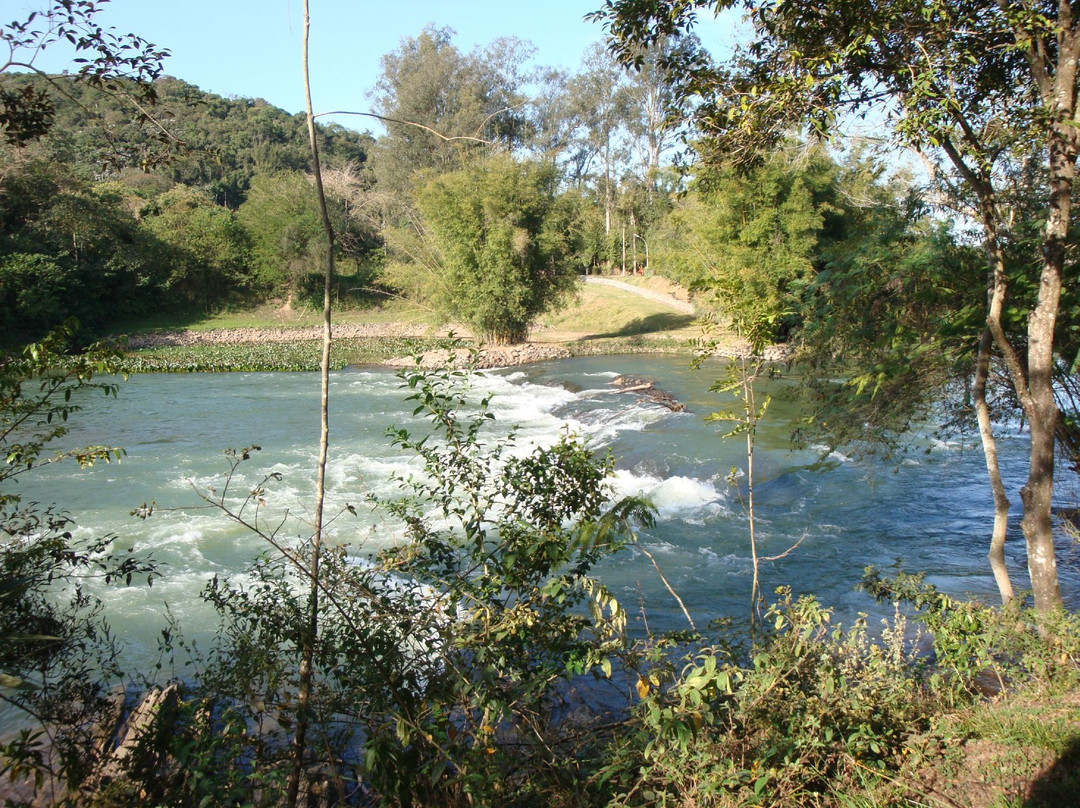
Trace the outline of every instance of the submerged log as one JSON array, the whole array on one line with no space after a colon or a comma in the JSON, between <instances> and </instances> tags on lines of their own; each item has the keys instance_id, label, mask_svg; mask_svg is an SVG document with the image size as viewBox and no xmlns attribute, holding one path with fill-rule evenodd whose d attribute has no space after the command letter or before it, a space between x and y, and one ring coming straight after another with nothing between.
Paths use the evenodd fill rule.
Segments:
<instances>
[{"instance_id":1,"label":"submerged log","mask_svg":"<svg viewBox=\"0 0 1080 808\"><path fill-rule=\"evenodd\" d=\"M666 407L674 412L682 412L686 410L685 404L681 403L671 394L655 385L655 381L630 375L619 375L612 380L612 385L618 388L618 392L625 393L641 393L641 400L649 400Z\"/></svg>"}]
</instances>

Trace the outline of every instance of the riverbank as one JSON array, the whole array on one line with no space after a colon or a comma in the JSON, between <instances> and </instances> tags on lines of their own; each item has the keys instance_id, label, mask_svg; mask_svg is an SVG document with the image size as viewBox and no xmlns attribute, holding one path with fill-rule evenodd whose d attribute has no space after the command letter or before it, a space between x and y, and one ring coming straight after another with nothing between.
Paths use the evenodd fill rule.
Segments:
<instances>
[{"instance_id":1,"label":"riverbank","mask_svg":"<svg viewBox=\"0 0 1080 808\"><path fill-rule=\"evenodd\" d=\"M446 364L446 339L464 334L464 349L454 355L459 363L474 354L479 368L509 367L572 357L623 354L670 354L691 356L701 350L704 328L686 291L660 278L589 278L582 284L577 300L565 310L545 316L532 330L529 341L513 345L480 345L463 326L439 324L400 304L369 310L349 310L335 313L332 366L358 365L413 366L418 355L426 368ZM318 368L323 329L315 311L270 307L218 316L182 327L136 332L126 338L127 372L262 370L312 370ZM710 350L718 357L746 356L748 345L723 329L712 332ZM781 361L787 356L781 345L766 351L768 361Z\"/></svg>"},{"instance_id":2,"label":"riverbank","mask_svg":"<svg viewBox=\"0 0 1080 808\"><path fill-rule=\"evenodd\" d=\"M418 365L427 369L446 365L449 358L456 367L473 360L477 369L503 368L576 357L624 354L648 354L697 355L702 349L702 342L663 333L642 337L599 337L568 340L547 339L508 345L486 345L455 337L458 347L450 349L451 329L431 329L404 324L335 325L331 365L338 369L347 365L373 365L400 368ZM316 370L320 364L322 331L317 327L241 328L237 329L171 330L135 335L120 343L125 349L124 372L266 371L271 370L296 371ZM710 347L711 356L726 358L745 356L749 349L743 342L728 338ZM765 361L781 362L787 359L786 346L772 346L765 351Z\"/></svg>"}]
</instances>

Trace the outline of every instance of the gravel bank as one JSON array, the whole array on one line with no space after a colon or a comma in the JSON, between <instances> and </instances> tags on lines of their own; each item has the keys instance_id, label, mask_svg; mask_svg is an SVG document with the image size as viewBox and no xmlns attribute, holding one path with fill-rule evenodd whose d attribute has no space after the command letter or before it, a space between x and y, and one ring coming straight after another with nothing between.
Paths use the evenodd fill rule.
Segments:
<instances>
[{"instance_id":1,"label":"gravel bank","mask_svg":"<svg viewBox=\"0 0 1080 808\"><path fill-rule=\"evenodd\" d=\"M307 327L249 328L217 329L195 331L185 330L163 331L132 336L127 339L127 347L132 350L171 346L213 345L318 340L322 339L322 325ZM333 329L334 338L397 337L436 337L447 336L446 328L434 333L428 326L397 323L380 324L334 324Z\"/></svg>"}]
</instances>

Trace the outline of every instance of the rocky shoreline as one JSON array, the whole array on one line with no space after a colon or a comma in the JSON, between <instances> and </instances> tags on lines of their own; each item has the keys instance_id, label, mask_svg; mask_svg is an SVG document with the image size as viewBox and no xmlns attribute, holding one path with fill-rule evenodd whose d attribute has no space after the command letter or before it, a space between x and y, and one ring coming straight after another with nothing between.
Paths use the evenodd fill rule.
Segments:
<instances>
[{"instance_id":1,"label":"rocky shoreline","mask_svg":"<svg viewBox=\"0 0 1080 808\"><path fill-rule=\"evenodd\" d=\"M201 330L173 330L134 335L126 339L125 346L131 351L158 348L316 341L322 338L322 326L294 327L280 326ZM456 367L467 365L475 352L475 366L479 369L501 368L568 358L580 353L593 354L594 350L576 351L564 344L527 342L511 345L482 347L478 349L458 348L451 353L446 349L429 350L420 357L419 366L426 369L442 367L449 362ZM403 323L383 323L379 324L334 324L333 331L334 339L397 338L447 338L453 331L449 328L432 329L428 326ZM745 346L728 344L717 348L712 355L727 358L746 356ZM782 362L788 360L786 346L771 346L766 349L764 359L769 362ZM382 362L386 366L399 368L417 365L415 356L401 356ZM627 349L631 352L665 352L669 349L641 347Z\"/></svg>"}]
</instances>

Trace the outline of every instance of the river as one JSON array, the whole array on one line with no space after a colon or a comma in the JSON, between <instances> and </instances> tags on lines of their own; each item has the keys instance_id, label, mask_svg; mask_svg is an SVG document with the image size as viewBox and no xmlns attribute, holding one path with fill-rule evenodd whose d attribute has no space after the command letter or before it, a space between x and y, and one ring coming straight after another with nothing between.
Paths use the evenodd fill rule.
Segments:
<instances>
[{"instance_id":1,"label":"river","mask_svg":"<svg viewBox=\"0 0 1080 808\"><path fill-rule=\"evenodd\" d=\"M152 553L162 566L156 584L107 590L108 618L138 667L150 665L167 606L189 637L204 641L213 631L213 615L198 596L212 576L240 575L251 560L269 547L203 505L196 492L221 485L226 467L223 449L261 445L239 482L248 487L271 471L283 477L268 488L266 513L310 513L317 447L319 386L317 374L137 375L122 383L118 398L86 397L67 443L123 445L128 453L122 462L81 470L69 463L48 468L18 484L24 501L59 502L77 520L76 536L115 533L121 546ZM724 428L704 423L704 414L733 405L707 389L724 368L719 363L693 372L684 358L617 356L573 359L489 373L475 380L477 394L493 393L494 437L517 423L520 443L551 442L565 426L616 457L616 492L651 496L660 519L639 537L700 625L715 616L744 616L749 610L751 568L746 513L728 476L745 463L743 440L720 438ZM790 405L777 398L759 431L756 458L757 531L762 555L779 555L798 539L802 542L785 558L762 565L762 587L767 594L780 584L817 596L847 622L861 611L875 612L872 600L854 589L866 565L890 566L898 558L947 592L993 600L996 592L985 556L993 511L982 458L977 445L918 436L914 450L896 460L790 451ZM353 504L358 514L337 516L327 528L331 541L348 543L354 552L368 552L399 536L399 529L365 507L367 495L393 496L392 473L407 470L411 461L392 447L384 432L392 424L420 428L393 371L351 367L332 376L328 514ZM634 631L685 628L681 614L645 555L632 548L603 565L601 575L628 608ZM688 406L682 414L613 390L611 380L621 372L648 377ZM1002 437L1001 450L1007 486L1014 502L1023 479L1026 438L1020 431ZM1070 606L1080 605L1080 549L1064 535L1060 540L1062 586ZM1015 583L1023 589L1026 576L1017 512L1006 558ZM143 502L156 502L159 511L145 522L130 515ZM1074 504L1077 489L1062 477L1060 505Z\"/></svg>"}]
</instances>

